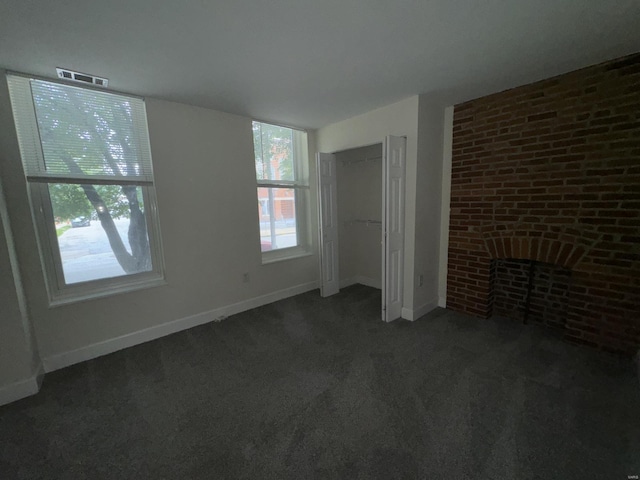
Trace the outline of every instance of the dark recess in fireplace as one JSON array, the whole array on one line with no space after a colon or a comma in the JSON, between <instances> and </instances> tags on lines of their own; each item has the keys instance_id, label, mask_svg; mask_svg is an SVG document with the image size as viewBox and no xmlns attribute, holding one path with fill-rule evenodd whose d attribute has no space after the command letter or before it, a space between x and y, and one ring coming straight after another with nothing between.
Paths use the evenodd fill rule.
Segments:
<instances>
[{"instance_id":1,"label":"dark recess in fireplace","mask_svg":"<svg viewBox=\"0 0 640 480\"><path fill-rule=\"evenodd\" d=\"M564 330L568 313L569 297L571 282L571 271L561 266L529 260L513 259L497 259L492 261L493 281L493 312L495 316L505 317L527 323L542 324L558 330Z\"/></svg>"}]
</instances>

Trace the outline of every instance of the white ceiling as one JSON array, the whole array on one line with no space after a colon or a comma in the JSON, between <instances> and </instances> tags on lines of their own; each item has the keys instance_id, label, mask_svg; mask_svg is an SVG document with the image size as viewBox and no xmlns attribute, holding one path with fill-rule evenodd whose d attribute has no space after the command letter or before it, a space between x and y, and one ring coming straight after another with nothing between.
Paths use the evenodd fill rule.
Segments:
<instances>
[{"instance_id":1,"label":"white ceiling","mask_svg":"<svg viewBox=\"0 0 640 480\"><path fill-rule=\"evenodd\" d=\"M0 0L0 68L53 77L58 66L109 78L111 89L193 104L303 127L316 128L419 93L434 93L452 104L631 53L640 51L640 0L332 0Z\"/></svg>"}]
</instances>

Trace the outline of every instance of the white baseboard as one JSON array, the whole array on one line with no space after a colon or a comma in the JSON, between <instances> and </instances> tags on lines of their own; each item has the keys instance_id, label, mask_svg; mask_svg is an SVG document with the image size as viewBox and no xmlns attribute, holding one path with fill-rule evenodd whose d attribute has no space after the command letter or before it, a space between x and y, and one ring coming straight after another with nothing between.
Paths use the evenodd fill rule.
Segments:
<instances>
[{"instance_id":1,"label":"white baseboard","mask_svg":"<svg viewBox=\"0 0 640 480\"><path fill-rule=\"evenodd\" d=\"M10 403L35 394L39 392L44 372L42 365L39 365L38 369L34 375L25 379L6 385L0 387L0 406Z\"/></svg>"},{"instance_id":2,"label":"white baseboard","mask_svg":"<svg viewBox=\"0 0 640 480\"><path fill-rule=\"evenodd\" d=\"M439 307L446 308L446 297L438 297L438 301L437 306Z\"/></svg>"},{"instance_id":3,"label":"white baseboard","mask_svg":"<svg viewBox=\"0 0 640 480\"><path fill-rule=\"evenodd\" d=\"M340 280L340 288L345 288L352 285L356 284L360 284L374 288L381 289L381 280L375 279L365 276L356 276Z\"/></svg>"},{"instance_id":4,"label":"white baseboard","mask_svg":"<svg viewBox=\"0 0 640 480\"><path fill-rule=\"evenodd\" d=\"M424 304L416 309L411 309L404 307L402 309L402 318L407 320L414 321L418 319L437 307L438 305L438 300L439 299L435 298L429 302Z\"/></svg>"},{"instance_id":5,"label":"white baseboard","mask_svg":"<svg viewBox=\"0 0 640 480\"><path fill-rule=\"evenodd\" d=\"M105 355L187 329L213 321L219 321L229 316L309 291L318 288L318 282L309 282L229 305L172 321L118 337L84 347L71 351L53 355L43 359L44 371L50 372L85 361Z\"/></svg>"},{"instance_id":6,"label":"white baseboard","mask_svg":"<svg viewBox=\"0 0 640 480\"><path fill-rule=\"evenodd\" d=\"M356 278L357 277L350 277L352 278L341 279L339 283L339 288L342 289L348 287L357 283Z\"/></svg>"}]
</instances>

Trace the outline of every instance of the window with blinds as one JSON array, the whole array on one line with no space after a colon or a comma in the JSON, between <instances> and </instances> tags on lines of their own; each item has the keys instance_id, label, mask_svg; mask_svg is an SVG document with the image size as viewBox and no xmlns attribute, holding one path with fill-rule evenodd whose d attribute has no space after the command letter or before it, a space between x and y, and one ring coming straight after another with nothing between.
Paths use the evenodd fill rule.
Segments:
<instances>
[{"instance_id":1,"label":"window with blinds","mask_svg":"<svg viewBox=\"0 0 640 480\"><path fill-rule=\"evenodd\" d=\"M19 145L39 238L40 250L52 303L70 301L88 296L109 294L155 283L162 278L162 264L152 164L144 100L140 98L10 74L7 76ZM79 250L78 245L92 245Z\"/></svg>"}]
</instances>

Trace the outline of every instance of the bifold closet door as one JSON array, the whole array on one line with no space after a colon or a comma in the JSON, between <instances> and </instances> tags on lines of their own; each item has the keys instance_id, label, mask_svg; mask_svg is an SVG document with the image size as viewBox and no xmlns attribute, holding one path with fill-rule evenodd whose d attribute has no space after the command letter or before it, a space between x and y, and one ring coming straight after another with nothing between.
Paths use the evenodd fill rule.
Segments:
<instances>
[{"instance_id":1,"label":"bifold closet door","mask_svg":"<svg viewBox=\"0 0 640 480\"><path fill-rule=\"evenodd\" d=\"M384 321L389 322L401 317L403 301L404 251L405 180L406 160L406 141L405 137L386 136L383 147L383 167L382 232L383 255L382 264L382 317Z\"/></svg>"},{"instance_id":2,"label":"bifold closet door","mask_svg":"<svg viewBox=\"0 0 640 480\"><path fill-rule=\"evenodd\" d=\"M317 158L318 185L319 197L320 262L321 282L321 296L326 297L339 292L338 225L337 218L337 189L336 158L334 154L318 153Z\"/></svg>"}]
</instances>

